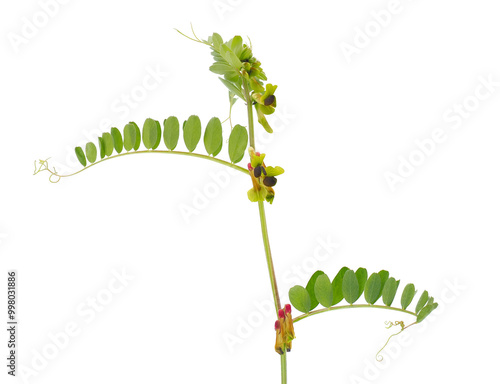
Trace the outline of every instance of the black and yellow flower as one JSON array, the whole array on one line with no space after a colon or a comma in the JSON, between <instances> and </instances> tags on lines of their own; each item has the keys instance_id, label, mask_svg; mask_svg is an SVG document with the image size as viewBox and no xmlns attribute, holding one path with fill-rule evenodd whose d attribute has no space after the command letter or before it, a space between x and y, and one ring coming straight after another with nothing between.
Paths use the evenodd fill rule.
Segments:
<instances>
[{"instance_id":1,"label":"black and yellow flower","mask_svg":"<svg viewBox=\"0 0 500 384\"><path fill-rule=\"evenodd\" d=\"M249 173L252 179L253 187L247 192L249 200L253 202L262 201L266 201L272 204L275 193L273 188L277 182L277 178L275 177L285 172L282 167L276 167L266 166L264 162L265 155L254 151L254 149L250 147L249 152L251 161L248 165Z\"/></svg>"}]
</instances>

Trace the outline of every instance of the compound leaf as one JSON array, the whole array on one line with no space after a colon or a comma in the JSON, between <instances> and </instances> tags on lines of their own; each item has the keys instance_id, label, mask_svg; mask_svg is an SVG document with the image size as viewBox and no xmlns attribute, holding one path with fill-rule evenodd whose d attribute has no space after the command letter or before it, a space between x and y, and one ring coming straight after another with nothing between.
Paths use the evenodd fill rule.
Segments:
<instances>
[{"instance_id":1,"label":"compound leaf","mask_svg":"<svg viewBox=\"0 0 500 384\"><path fill-rule=\"evenodd\" d=\"M220 121L217 117L213 117L208 123L205 131L204 138L204 143L206 151L210 155L216 156L222 145L223 138L222 133L222 126Z\"/></svg>"},{"instance_id":2,"label":"compound leaf","mask_svg":"<svg viewBox=\"0 0 500 384\"><path fill-rule=\"evenodd\" d=\"M193 152L197 145L201 137L201 122L198 116L192 114L185 122L183 126L183 135L185 144L189 152Z\"/></svg>"},{"instance_id":3,"label":"compound leaf","mask_svg":"<svg viewBox=\"0 0 500 384\"><path fill-rule=\"evenodd\" d=\"M105 154L107 156L111 156L113 152L114 148L114 144L113 139L110 133L106 132L104 134L103 132L102 138L104 146Z\"/></svg>"},{"instance_id":4,"label":"compound leaf","mask_svg":"<svg viewBox=\"0 0 500 384\"><path fill-rule=\"evenodd\" d=\"M353 304L359 297L359 284L357 280L355 272L350 269L345 272L343 277L342 288L343 295L346 300L349 304Z\"/></svg>"},{"instance_id":5,"label":"compound leaf","mask_svg":"<svg viewBox=\"0 0 500 384\"><path fill-rule=\"evenodd\" d=\"M241 161L245 153L247 147L248 139L248 134L246 128L240 125L235 125L230 134L228 147L229 155L231 162L236 164Z\"/></svg>"},{"instance_id":6,"label":"compound leaf","mask_svg":"<svg viewBox=\"0 0 500 384\"><path fill-rule=\"evenodd\" d=\"M322 271L316 271L311 277L309 280L308 284L306 285L306 289L309 295L310 299L310 310L314 309L318 304L319 303L315 295L315 284L317 277L324 274L324 272Z\"/></svg>"},{"instance_id":7,"label":"compound leaf","mask_svg":"<svg viewBox=\"0 0 500 384\"><path fill-rule=\"evenodd\" d=\"M355 272L357 280L359 285L359 289L358 296L355 301L359 299L359 298L362 294L364 290L365 284L367 280L368 276L367 270L364 268L358 268L356 272Z\"/></svg>"},{"instance_id":8,"label":"compound leaf","mask_svg":"<svg viewBox=\"0 0 500 384\"><path fill-rule=\"evenodd\" d=\"M372 273L365 284L365 288L364 295L366 302L370 304L374 304L378 299L381 291L382 281L380 275L377 273Z\"/></svg>"},{"instance_id":9,"label":"compound leaf","mask_svg":"<svg viewBox=\"0 0 500 384\"><path fill-rule=\"evenodd\" d=\"M316 279L314 289L316 300L323 306L327 308L333 305L333 289L332 284L330 280L326 274L320 274Z\"/></svg>"},{"instance_id":10,"label":"compound leaf","mask_svg":"<svg viewBox=\"0 0 500 384\"><path fill-rule=\"evenodd\" d=\"M403 291L401 298L401 303L402 309L406 309L409 306L413 299L416 293L414 284L410 284L412 283L406 285Z\"/></svg>"},{"instance_id":11,"label":"compound leaf","mask_svg":"<svg viewBox=\"0 0 500 384\"><path fill-rule=\"evenodd\" d=\"M94 163L96 161L97 157L97 149L94 143L90 142L89 141L86 145L85 150L87 158L90 163Z\"/></svg>"},{"instance_id":12,"label":"compound leaf","mask_svg":"<svg viewBox=\"0 0 500 384\"><path fill-rule=\"evenodd\" d=\"M164 140L166 147L170 150L174 150L177 145L179 137L179 122L176 116L170 116L169 118L164 120Z\"/></svg>"},{"instance_id":13,"label":"compound leaf","mask_svg":"<svg viewBox=\"0 0 500 384\"><path fill-rule=\"evenodd\" d=\"M417 314L422 310L428 301L429 298L428 291L425 290L420 297L417 303L415 311Z\"/></svg>"},{"instance_id":14,"label":"compound leaf","mask_svg":"<svg viewBox=\"0 0 500 384\"><path fill-rule=\"evenodd\" d=\"M111 128L111 135L113 139L114 147L117 153L121 153L123 149L123 141L121 133L116 127L112 127L114 128Z\"/></svg>"},{"instance_id":15,"label":"compound leaf","mask_svg":"<svg viewBox=\"0 0 500 384\"><path fill-rule=\"evenodd\" d=\"M84 153L82 148L78 146L78 147L75 148L75 153L79 162L85 167L87 163L87 161Z\"/></svg>"},{"instance_id":16,"label":"compound leaf","mask_svg":"<svg viewBox=\"0 0 500 384\"><path fill-rule=\"evenodd\" d=\"M144 122L142 134L142 138L144 145L147 149L155 149L159 143L161 138L161 130L159 122L148 117Z\"/></svg>"},{"instance_id":17,"label":"compound leaf","mask_svg":"<svg viewBox=\"0 0 500 384\"><path fill-rule=\"evenodd\" d=\"M383 301L386 306L391 306L392 303L396 294L399 284L400 280L396 281L393 277L390 277L386 282L384 286L382 295Z\"/></svg>"},{"instance_id":18,"label":"compound leaf","mask_svg":"<svg viewBox=\"0 0 500 384\"><path fill-rule=\"evenodd\" d=\"M383 289L387 280L388 280L389 276L389 272L385 270L382 270L378 272L378 273L381 279L381 289L378 297L377 300L381 297L383 293Z\"/></svg>"},{"instance_id":19,"label":"compound leaf","mask_svg":"<svg viewBox=\"0 0 500 384\"><path fill-rule=\"evenodd\" d=\"M127 152L133 149L135 145L136 141L136 137L137 133L136 129L137 125L133 122L128 123L130 124L125 125L124 130L124 147Z\"/></svg>"},{"instance_id":20,"label":"compound leaf","mask_svg":"<svg viewBox=\"0 0 500 384\"><path fill-rule=\"evenodd\" d=\"M333 296L333 301L332 305L338 304L344 297L342 290L343 283L343 279L345 272L350 269L349 268L344 266L337 274L333 280L332 282Z\"/></svg>"},{"instance_id":21,"label":"compound leaf","mask_svg":"<svg viewBox=\"0 0 500 384\"><path fill-rule=\"evenodd\" d=\"M98 141L99 147L100 158L103 159L105 156L105 149L104 142L102 137L98 137Z\"/></svg>"},{"instance_id":22,"label":"compound leaf","mask_svg":"<svg viewBox=\"0 0 500 384\"><path fill-rule=\"evenodd\" d=\"M432 304L428 304L423 308L421 310L418 314L417 317L417 323L419 323L425 319L431 312L437 308L438 304L439 303L430 303Z\"/></svg>"},{"instance_id":23,"label":"compound leaf","mask_svg":"<svg viewBox=\"0 0 500 384\"><path fill-rule=\"evenodd\" d=\"M289 289L289 298L291 303L295 308L301 312L306 313L311 310L311 302L309 294L306 289L301 286L297 285Z\"/></svg>"}]
</instances>

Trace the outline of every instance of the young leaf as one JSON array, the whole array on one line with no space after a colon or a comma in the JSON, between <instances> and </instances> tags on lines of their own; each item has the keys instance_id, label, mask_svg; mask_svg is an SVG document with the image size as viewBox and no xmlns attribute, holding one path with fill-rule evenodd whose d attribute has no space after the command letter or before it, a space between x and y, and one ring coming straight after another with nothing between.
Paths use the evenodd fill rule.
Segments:
<instances>
[{"instance_id":1,"label":"young leaf","mask_svg":"<svg viewBox=\"0 0 500 384\"><path fill-rule=\"evenodd\" d=\"M237 71L241 68L242 64L238 57L234 54L234 53L227 45L223 44L221 47L220 52L221 54L233 68Z\"/></svg>"},{"instance_id":2,"label":"young leaf","mask_svg":"<svg viewBox=\"0 0 500 384\"><path fill-rule=\"evenodd\" d=\"M127 152L131 150L134 148L136 141L136 124L132 122L128 123L130 124L125 125L124 130L124 145L125 149Z\"/></svg>"},{"instance_id":3,"label":"young leaf","mask_svg":"<svg viewBox=\"0 0 500 384\"><path fill-rule=\"evenodd\" d=\"M220 50L220 46L223 44L223 40L221 36L217 33L213 33L212 38L212 42L216 50L218 51Z\"/></svg>"},{"instance_id":4,"label":"young leaf","mask_svg":"<svg viewBox=\"0 0 500 384\"><path fill-rule=\"evenodd\" d=\"M431 303L433 304L428 304L418 313L417 318L417 323L419 323L425 319L433 310L437 308L438 304L439 303Z\"/></svg>"},{"instance_id":5,"label":"young leaf","mask_svg":"<svg viewBox=\"0 0 500 384\"><path fill-rule=\"evenodd\" d=\"M161 130L159 122L148 117L144 122L142 134L142 139L144 144L147 149L155 149L160 140Z\"/></svg>"},{"instance_id":6,"label":"young leaf","mask_svg":"<svg viewBox=\"0 0 500 384\"><path fill-rule=\"evenodd\" d=\"M332 305L338 304L344 298L342 290L343 280L344 275L347 270L349 270L349 268L347 267L343 267L337 274L335 277L332 282L333 296L333 301Z\"/></svg>"},{"instance_id":7,"label":"young leaf","mask_svg":"<svg viewBox=\"0 0 500 384\"><path fill-rule=\"evenodd\" d=\"M213 117L208 123L205 131L204 138L204 143L206 150L209 155L213 155L214 157L219 153L217 152L222 146L223 137L222 134L222 126L220 121L217 117Z\"/></svg>"},{"instance_id":8,"label":"young leaf","mask_svg":"<svg viewBox=\"0 0 500 384\"><path fill-rule=\"evenodd\" d=\"M401 303L402 309L406 309L410 304L412 301L414 297L416 292L413 284L407 284L404 289L401 298Z\"/></svg>"},{"instance_id":9,"label":"young leaf","mask_svg":"<svg viewBox=\"0 0 500 384\"><path fill-rule=\"evenodd\" d=\"M116 127L112 127L114 128L111 128L111 135L113 139L114 147L117 152L117 153L121 153L123 149L123 141L121 133Z\"/></svg>"},{"instance_id":10,"label":"young leaf","mask_svg":"<svg viewBox=\"0 0 500 384\"><path fill-rule=\"evenodd\" d=\"M113 152L114 146L113 139L110 133L106 132L104 132L102 138L104 146L105 154L107 156L111 156Z\"/></svg>"},{"instance_id":11,"label":"young leaf","mask_svg":"<svg viewBox=\"0 0 500 384\"><path fill-rule=\"evenodd\" d=\"M100 158L103 159L105 156L105 149L104 142L102 137L98 137L99 150L100 154Z\"/></svg>"},{"instance_id":12,"label":"young leaf","mask_svg":"<svg viewBox=\"0 0 500 384\"><path fill-rule=\"evenodd\" d=\"M372 273L366 283L365 288L364 295L366 302L370 304L374 304L380 296L382 281L380 275L377 273Z\"/></svg>"},{"instance_id":13,"label":"young leaf","mask_svg":"<svg viewBox=\"0 0 500 384\"><path fill-rule=\"evenodd\" d=\"M353 304L359 297L359 284L357 280L356 275L354 271L349 269L345 273L343 278L342 287L343 296L349 304Z\"/></svg>"},{"instance_id":14,"label":"young leaf","mask_svg":"<svg viewBox=\"0 0 500 384\"><path fill-rule=\"evenodd\" d=\"M354 300L357 301L362 294L364 290L365 285L368 276L367 271L365 268L358 268L358 269L355 274L359 285L359 290L358 297Z\"/></svg>"},{"instance_id":15,"label":"young leaf","mask_svg":"<svg viewBox=\"0 0 500 384\"><path fill-rule=\"evenodd\" d=\"M164 120L164 140L166 147L170 150L174 150L177 145L179 137L179 122L176 116L170 116L169 118Z\"/></svg>"},{"instance_id":16,"label":"young leaf","mask_svg":"<svg viewBox=\"0 0 500 384\"><path fill-rule=\"evenodd\" d=\"M397 281L392 277L391 276L385 283L382 295L384 304L387 306L391 306L392 303L396 294L399 284L399 280Z\"/></svg>"},{"instance_id":17,"label":"young leaf","mask_svg":"<svg viewBox=\"0 0 500 384\"><path fill-rule=\"evenodd\" d=\"M306 313L311 310L311 302L309 294L306 289L301 286L297 285L289 289L289 298L291 303L295 308L301 312Z\"/></svg>"},{"instance_id":18,"label":"young leaf","mask_svg":"<svg viewBox=\"0 0 500 384\"><path fill-rule=\"evenodd\" d=\"M314 288L315 296L321 305L327 308L333 305L333 289L332 284L330 280L326 274L322 274L317 277Z\"/></svg>"},{"instance_id":19,"label":"young leaf","mask_svg":"<svg viewBox=\"0 0 500 384\"><path fill-rule=\"evenodd\" d=\"M417 315L420 311L426 304L428 302L429 296L427 291L424 291L418 301L416 306L415 313L417 313Z\"/></svg>"},{"instance_id":20,"label":"young leaf","mask_svg":"<svg viewBox=\"0 0 500 384\"><path fill-rule=\"evenodd\" d=\"M210 71L216 74L232 77L236 74L237 75L238 73L233 67L227 64L223 63L213 63L209 68Z\"/></svg>"},{"instance_id":21,"label":"young leaf","mask_svg":"<svg viewBox=\"0 0 500 384\"><path fill-rule=\"evenodd\" d=\"M75 149L75 153L79 162L85 167L87 163L85 155L82 148L80 147L76 147Z\"/></svg>"},{"instance_id":22,"label":"young leaf","mask_svg":"<svg viewBox=\"0 0 500 384\"><path fill-rule=\"evenodd\" d=\"M183 127L183 135L185 144L189 152L193 152L197 145L201 137L201 123L199 117L195 115L191 115L185 123Z\"/></svg>"},{"instance_id":23,"label":"young leaf","mask_svg":"<svg viewBox=\"0 0 500 384\"><path fill-rule=\"evenodd\" d=\"M234 36L230 41L229 47L234 53L237 57L239 57L243 49L243 41L241 37L242 36Z\"/></svg>"},{"instance_id":24,"label":"young leaf","mask_svg":"<svg viewBox=\"0 0 500 384\"><path fill-rule=\"evenodd\" d=\"M229 155L231 162L236 164L241 161L245 153L247 147L248 139L248 134L246 128L240 125L236 125L231 132L229 139L229 143L228 147Z\"/></svg>"},{"instance_id":25,"label":"young leaf","mask_svg":"<svg viewBox=\"0 0 500 384\"><path fill-rule=\"evenodd\" d=\"M309 295L310 299L310 310L314 309L318 304L319 303L315 295L315 284L316 280L319 276L325 274L323 273L325 272L317 270L311 277L306 286L306 289Z\"/></svg>"},{"instance_id":26,"label":"young leaf","mask_svg":"<svg viewBox=\"0 0 500 384\"><path fill-rule=\"evenodd\" d=\"M240 98L244 100L245 99L243 94L241 90L241 88L236 87L233 82L231 82L223 78L219 78L223 84L227 87L229 91L240 97Z\"/></svg>"},{"instance_id":27,"label":"young leaf","mask_svg":"<svg viewBox=\"0 0 500 384\"><path fill-rule=\"evenodd\" d=\"M96 161L97 155L97 149L94 143L90 142L89 141L86 145L85 150L87 158L90 163L94 163Z\"/></svg>"}]
</instances>

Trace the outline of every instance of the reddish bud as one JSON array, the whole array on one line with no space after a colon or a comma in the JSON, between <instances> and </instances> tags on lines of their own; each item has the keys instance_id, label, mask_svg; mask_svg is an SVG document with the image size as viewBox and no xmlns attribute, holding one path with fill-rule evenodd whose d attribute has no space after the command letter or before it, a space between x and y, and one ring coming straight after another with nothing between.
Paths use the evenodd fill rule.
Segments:
<instances>
[{"instance_id":1,"label":"reddish bud","mask_svg":"<svg viewBox=\"0 0 500 384\"><path fill-rule=\"evenodd\" d=\"M285 314L283 310L284 309L280 309L278 315L280 319L284 319L285 318Z\"/></svg>"},{"instance_id":2,"label":"reddish bud","mask_svg":"<svg viewBox=\"0 0 500 384\"><path fill-rule=\"evenodd\" d=\"M290 304L286 304L285 307L285 312L286 314L291 313L291 306Z\"/></svg>"},{"instance_id":3,"label":"reddish bud","mask_svg":"<svg viewBox=\"0 0 500 384\"><path fill-rule=\"evenodd\" d=\"M253 169L251 165L251 163L247 163L249 164L247 166L249 171L251 171Z\"/></svg>"},{"instance_id":4,"label":"reddish bud","mask_svg":"<svg viewBox=\"0 0 500 384\"><path fill-rule=\"evenodd\" d=\"M255 152L255 154L256 156L260 156L261 155L260 152Z\"/></svg>"},{"instance_id":5,"label":"reddish bud","mask_svg":"<svg viewBox=\"0 0 500 384\"><path fill-rule=\"evenodd\" d=\"M280 328L280 323L278 319L275 323L275 330L279 330Z\"/></svg>"}]
</instances>

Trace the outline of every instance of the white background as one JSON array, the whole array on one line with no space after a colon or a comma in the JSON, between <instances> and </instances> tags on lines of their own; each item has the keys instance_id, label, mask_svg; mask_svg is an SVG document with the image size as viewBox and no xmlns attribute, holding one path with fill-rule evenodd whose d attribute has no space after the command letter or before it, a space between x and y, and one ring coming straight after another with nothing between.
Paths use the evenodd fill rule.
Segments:
<instances>
[{"instance_id":1,"label":"white background","mask_svg":"<svg viewBox=\"0 0 500 384\"><path fill-rule=\"evenodd\" d=\"M2 2L0 13L2 32L1 79L1 278L5 287L7 269L19 271L19 363L31 370L28 383L117 383L157 382L279 383L279 357L274 351L274 317L267 307L271 296L256 207L245 198L251 181L243 175L224 176L225 167L196 159L156 155L128 156L101 164L53 185L44 173L32 177L34 160L49 158L62 174L80 168L72 156L73 148L113 126L176 115L181 121L196 113L205 125L211 116L228 117L227 91L209 70L210 50L179 35L173 28L189 33L190 21L201 39L217 31L225 40L235 35L249 36L270 82L278 85L275 136L259 133L257 148L267 152L267 164L284 166L286 173L279 177L275 204L266 206L278 284L285 303L289 287L305 283L316 268L333 277L342 266L366 267L370 273L385 268L404 285L413 281L420 293L427 289L442 306L423 324L409 328L404 339L394 339L383 363L376 363L375 354L392 332L384 328L384 320L413 321L401 313L378 310L335 311L296 324L297 338L288 357L290 384L321 379L323 383L394 383L495 381L497 370L499 333L495 324L500 217L498 84L479 102L475 95L481 78L500 82L499 11L497 1L402 1L391 6L389 1L176 1L66 1L44 18L42 1ZM124 111L121 95L131 95L155 67L165 73L134 107ZM385 177L412 156L422 163L392 191ZM204 207L186 220L179 208L189 206L206 188L213 190ZM431 138L435 131L446 135L428 156L418 156L416 142ZM106 292L114 271L134 277L109 298ZM11 41L33 18L40 27L16 47ZM329 239L339 246L320 261L314 256L320 242ZM99 312L89 312L88 298L109 299ZM243 102L235 104L233 122L245 125ZM470 111L467 119L450 110L465 102ZM218 174L225 184L214 192L211 174ZM61 335L67 327L77 329L73 338ZM341 47L349 45L357 52L346 56ZM240 339L230 349L228 335ZM59 340L60 348L54 350L51 335ZM0 302L5 315L5 293ZM39 358L48 353L45 365Z\"/></svg>"}]
</instances>

